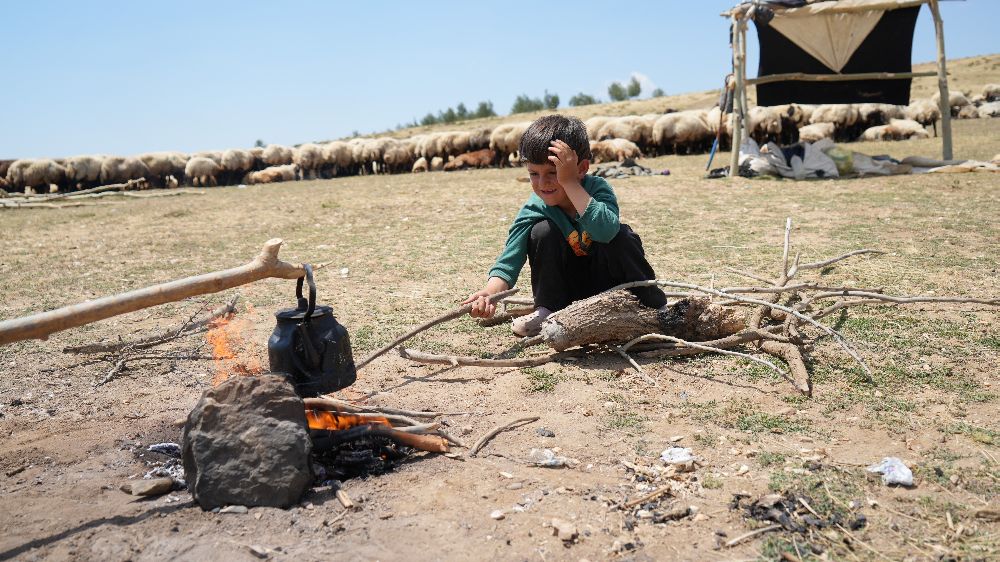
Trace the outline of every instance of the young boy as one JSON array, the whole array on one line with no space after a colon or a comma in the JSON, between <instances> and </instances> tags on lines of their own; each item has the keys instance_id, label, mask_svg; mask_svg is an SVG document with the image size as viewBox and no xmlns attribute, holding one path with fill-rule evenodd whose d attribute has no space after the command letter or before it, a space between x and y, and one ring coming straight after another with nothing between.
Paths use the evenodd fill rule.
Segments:
<instances>
[{"instance_id":1,"label":"young boy","mask_svg":"<svg viewBox=\"0 0 1000 562\"><path fill-rule=\"evenodd\" d=\"M487 300L489 296L514 286L526 258L531 267L531 280L535 309L533 313L515 320L512 327L515 334L526 337L538 334L542 323L549 315L577 300L589 297L622 283L656 278L653 270L645 258L640 238L626 225L620 223L617 200L611 187L603 178L588 175L591 153L586 127L579 119L551 114L536 120L523 134L518 151L528 170L533 193L522 207L510 228L506 246L489 273L489 278L484 288L470 295L462 304L474 303L469 315L479 318L489 318L497 308ZM659 309L667 303L666 297L657 286L631 289L644 305Z\"/></svg>"}]
</instances>

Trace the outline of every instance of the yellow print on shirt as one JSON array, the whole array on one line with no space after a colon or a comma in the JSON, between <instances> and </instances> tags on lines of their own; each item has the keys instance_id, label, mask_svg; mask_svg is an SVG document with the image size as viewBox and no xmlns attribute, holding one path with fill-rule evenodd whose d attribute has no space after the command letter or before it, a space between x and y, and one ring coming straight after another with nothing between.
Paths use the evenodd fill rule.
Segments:
<instances>
[{"instance_id":1,"label":"yellow print on shirt","mask_svg":"<svg viewBox=\"0 0 1000 562\"><path fill-rule=\"evenodd\" d=\"M584 231L582 237L582 245L580 241L580 236L578 232L574 230L568 237L567 240L574 252L578 256L584 256L588 255L588 250L591 244L592 240L589 232Z\"/></svg>"}]
</instances>

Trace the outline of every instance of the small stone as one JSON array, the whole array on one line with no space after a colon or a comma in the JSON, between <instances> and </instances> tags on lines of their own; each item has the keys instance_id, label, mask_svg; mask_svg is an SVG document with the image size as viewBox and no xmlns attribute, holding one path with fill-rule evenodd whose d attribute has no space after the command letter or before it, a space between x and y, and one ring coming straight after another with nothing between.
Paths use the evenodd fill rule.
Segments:
<instances>
[{"instance_id":1,"label":"small stone","mask_svg":"<svg viewBox=\"0 0 1000 562\"><path fill-rule=\"evenodd\" d=\"M505 513L501 510L493 510L495 511L491 512L490 517L495 520L503 520L505 517Z\"/></svg>"},{"instance_id":2,"label":"small stone","mask_svg":"<svg viewBox=\"0 0 1000 562\"><path fill-rule=\"evenodd\" d=\"M796 412L795 408L790 407L786 407L776 411L777 415L784 416L791 416L795 414Z\"/></svg>"},{"instance_id":3,"label":"small stone","mask_svg":"<svg viewBox=\"0 0 1000 562\"><path fill-rule=\"evenodd\" d=\"M745 464L740 466L738 470L736 471L736 475L739 476L746 474L749 472L749 467Z\"/></svg>"},{"instance_id":4,"label":"small stone","mask_svg":"<svg viewBox=\"0 0 1000 562\"><path fill-rule=\"evenodd\" d=\"M554 437L556 436L554 432L548 429L544 428L538 428L536 431L537 435L541 437Z\"/></svg>"},{"instance_id":5,"label":"small stone","mask_svg":"<svg viewBox=\"0 0 1000 562\"><path fill-rule=\"evenodd\" d=\"M636 516L640 519L649 519L653 518L653 514L650 510L641 509L636 512Z\"/></svg>"},{"instance_id":6,"label":"small stone","mask_svg":"<svg viewBox=\"0 0 1000 562\"><path fill-rule=\"evenodd\" d=\"M391 518L395 515L391 512L385 512L378 515L379 519L384 520L386 520Z\"/></svg>"},{"instance_id":7,"label":"small stone","mask_svg":"<svg viewBox=\"0 0 1000 562\"><path fill-rule=\"evenodd\" d=\"M523 484L520 482L514 482L505 487L509 490L518 490L523 488Z\"/></svg>"},{"instance_id":8,"label":"small stone","mask_svg":"<svg viewBox=\"0 0 1000 562\"><path fill-rule=\"evenodd\" d=\"M268 550L263 547L258 545L251 545L247 548L253 556L260 559L267 559L269 556Z\"/></svg>"},{"instance_id":9,"label":"small stone","mask_svg":"<svg viewBox=\"0 0 1000 562\"><path fill-rule=\"evenodd\" d=\"M950 476L949 480L953 485L958 483L960 479L958 475L954 474Z\"/></svg>"},{"instance_id":10,"label":"small stone","mask_svg":"<svg viewBox=\"0 0 1000 562\"><path fill-rule=\"evenodd\" d=\"M585 409L582 413L582 414L584 417L588 417L593 416L593 411L590 409Z\"/></svg>"},{"instance_id":11,"label":"small stone","mask_svg":"<svg viewBox=\"0 0 1000 562\"><path fill-rule=\"evenodd\" d=\"M169 477L158 478L145 480L136 480L126 483L121 488L121 490L136 496L153 496L165 494L171 491L174 483L173 479Z\"/></svg>"},{"instance_id":12,"label":"small stone","mask_svg":"<svg viewBox=\"0 0 1000 562\"><path fill-rule=\"evenodd\" d=\"M670 438L670 442L675 443L680 441L685 437L682 435L675 435Z\"/></svg>"},{"instance_id":13,"label":"small stone","mask_svg":"<svg viewBox=\"0 0 1000 562\"><path fill-rule=\"evenodd\" d=\"M503 472L499 472L499 475L504 478L509 479L513 478L515 476L511 473L501 471Z\"/></svg>"},{"instance_id":14,"label":"small stone","mask_svg":"<svg viewBox=\"0 0 1000 562\"><path fill-rule=\"evenodd\" d=\"M612 401L605 401L603 405L604 409L610 411L615 409L616 407L615 403Z\"/></svg>"},{"instance_id":15,"label":"small stone","mask_svg":"<svg viewBox=\"0 0 1000 562\"><path fill-rule=\"evenodd\" d=\"M242 505L231 505L220 509L219 514L245 514L249 511L247 507Z\"/></svg>"},{"instance_id":16,"label":"small stone","mask_svg":"<svg viewBox=\"0 0 1000 562\"><path fill-rule=\"evenodd\" d=\"M470 425L465 425L460 428L460 431L461 435L468 435L472 433L474 428Z\"/></svg>"},{"instance_id":17,"label":"small stone","mask_svg":"<svg viewBox=\"0 0 1000 562\"><path fill-rule=\"evenodd\" d=\"M553 529L553 534L563 541L566 542L574 541L578 537L579 533L575 524L558 518L553 518L550 523Z\"/></svg>"},{"instance_id":18,"label":"small stone","mask_svg":"<svg viewBox=\"0 0 1000 562\"><path fill-rule=\"evenodd\" d=\"M696 522L700 522L705 521L710 519L711 518L707 515L703 513L697 513L692 519L692 521Z\"/></svg>"}]
</instances>

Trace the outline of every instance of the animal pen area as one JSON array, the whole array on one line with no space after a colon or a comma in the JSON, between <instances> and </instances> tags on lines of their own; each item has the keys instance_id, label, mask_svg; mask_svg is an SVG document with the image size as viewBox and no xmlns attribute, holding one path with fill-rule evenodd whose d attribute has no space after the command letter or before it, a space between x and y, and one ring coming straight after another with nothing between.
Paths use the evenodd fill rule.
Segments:
<instances>
[{"instance_id":1,"label":"animal pen area","mask_svg":"<svg viewBox=\"0 0 1000 562\"><path fill-rule=\"evenodd\" d=\"M907 103L779 103L758 107L755 87L733 100L741 119L717 108L718 90L566 109L587 123L602 175L607 175L671 302L675 331L651 328L622 291L577 304L538 338L517 338L508 323L532 303L526 271L519 289L496 297L504 314L490 323L469 318L459 303L483 282L529 189L511 148L536 113L407 130L376 138L198 154L169 153L6 162L0 212L0 559L49 560L273 559L812 560L994 560L1000 557L999 274L1000 54L947 61L951 156L943 154L937 63L914 65ZM708 179L705 164L750 170L731 150L741 123L758 148L829 139L841 158L891 164L893 172L837 169L838 178L799 180L768 171Z\"/></svg>"}]
</instances>

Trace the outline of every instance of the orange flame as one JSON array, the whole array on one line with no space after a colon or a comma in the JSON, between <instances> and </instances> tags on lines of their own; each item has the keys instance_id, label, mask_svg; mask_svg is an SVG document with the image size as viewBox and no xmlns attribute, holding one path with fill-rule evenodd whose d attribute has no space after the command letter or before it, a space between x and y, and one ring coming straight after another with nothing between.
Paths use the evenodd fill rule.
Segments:
<instances>
[{"instance_id":1,"label":"orange flame","mask_svg":"<svg viewBox=\"0 0 1000 562\"><path fill-rule=\"evenodd\" d=\"M379 416L362 416L354 414L335 411L320 410L312 409L306 409L305 412L309 429L341 430L348 429L354 426L372 424L378 424L391 427L390 422L386 418Z\"/></svg>"},{"instance_id":2,"label":"orange flame","mask_svg":"<svg viewBox=\"0 0 1000 562\"><path fill-rule=\"evenodd\" d=\"M212 322L211 327L205 336L206 340L212 348L214 363L214 372L211 385L216 386L232 376L251 376L260 374L264 372L260 359L260 346L248 338L244 334L252 329L254 323L248 318L237 318L232 314ZM253 307L247 303L247 311L252 315L254 311Z\"/></svg>"}]
</instances>

